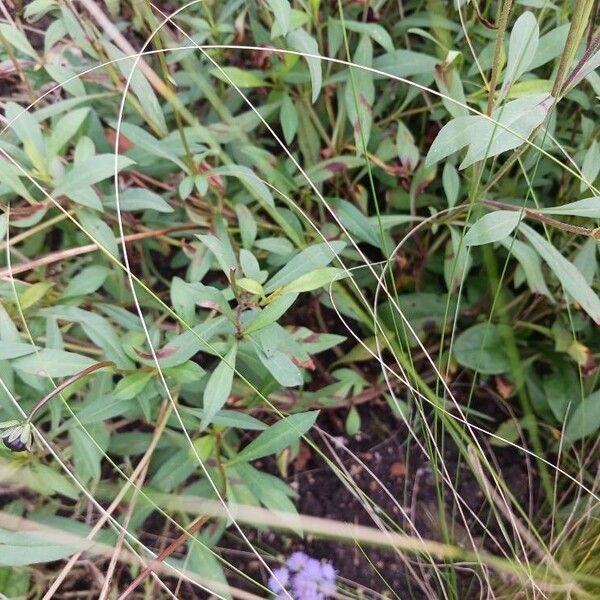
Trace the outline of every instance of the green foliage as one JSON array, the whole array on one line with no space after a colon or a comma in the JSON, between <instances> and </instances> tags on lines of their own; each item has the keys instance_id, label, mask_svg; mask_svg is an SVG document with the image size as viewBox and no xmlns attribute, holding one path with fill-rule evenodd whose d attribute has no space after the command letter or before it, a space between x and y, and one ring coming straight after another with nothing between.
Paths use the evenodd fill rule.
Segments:
<instances>
[{"instance_id":1,"label":"green foliage","mask_svg":"<svg viewBox=\"0 0 600 600\"><path fill-rule=\"evenodd\" d=\"M128 535L138 539L157 518L179 531L195 517L186 502L222 502L226 508L176 550L186 556L167 562L212 582L222 597L233 597L221 543L238 533L236 517L249 507L286 515L284 527L301 537L307 529L295 506L296 492L284 479L307 460L322 460L358 500L367 495L328 454L343 435L361 442L362 432L397 433L407 457L414 441L427 452L438 490L442 541L456 551L424 586L425 594L458 597L454 562L473 563L474 579L489 581L489 567L478 551L489 546L487 538L468 555L444 515L464 513L447 489L438 446L451 442L475 473L486 518L495 515L509 555L520 561L525 545L539 560L546 528L514 544L512 535L531 517L491 461L473 453L480 441L462 421L463 415L499 448L531 447L550 511L566 480L596 481L586 472L586 444L600 431L598 249L600 211L598 121L600 41L585 17L585 1L560 10L537 3L378 3L271 0L191 3L156 33L165 18L152 4L126 0L87 4L34 0L0 23L0 58L14 98L6 99L0 147L0 420L21 428L21 417L56 386L74 377L34 418L37 443L29 454L0 449L0 469L16 501L0 513L28 517L32 504L55 526L74 534L63 540L31 530L15 532L0 527L0 594L36 595L37 578L21 567L62 560L81 550L94 553L81 520L96 515L95 500L126 484ZM538 589L575 581L542 559L547 579ZM405 528L369 497L379 527ZM113 370L77 376L85 369L106 360ZM496 504L498 497L516 513L511 521ZM554 479L557 447L565 470ZM327 430L322 437L310 433L317 420ZM526 584L537 585L538 570L530 570ZM489 411L490 397L503 411Z\"/></svg>"}]
</instances>

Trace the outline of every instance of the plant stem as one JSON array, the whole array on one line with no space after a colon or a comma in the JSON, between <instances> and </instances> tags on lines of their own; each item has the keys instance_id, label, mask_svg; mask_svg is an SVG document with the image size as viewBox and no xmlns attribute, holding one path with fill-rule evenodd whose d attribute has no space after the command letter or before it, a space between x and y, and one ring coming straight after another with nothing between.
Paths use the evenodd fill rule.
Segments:
<instances>
[{"instance_id":1,"label":"plant stem","mask_svg":"<svg viewBox=\"0 0 600 600\"><path fill-rule=\"evenodd\" d=\"M37 412L49 401L60 393L69 386L80 379L94 372L103 368L115 368L115 363L111 361L101 361L77 373L64 381L55 388L44 397L37 402L31 410L26 420L29 423Z\"/></svg>"},{"instance_id":2,"label":"plant stem","mask_svg":"<svg viewBox=\"0 0 600 600\"><path fill-rule=\"evenodd\" d=\"M489 85L489 92L486 113L489 117L494 109L495 93L500 67L500 59L503 46L505 33L507 28L510 11L512 7L512 0L504 0L498 21L497 28L498 28L495 47L493 64L491 77Z\"/></svg>"},{"instance_id":3,"label":"plant stem","mask_svg":"<svg viewBox=\"0 0 600 600\"><path fill-rule=\"evenodd\" d=\"M563 84L566 76L567 70L570 66L585 32L590 14L595 0L576 0L571 23L564 50L559 65L551 95L558 99L564 88Z\"/></svg>"},{"instance_id":4,"label":"plant stem","mask_svg":"<svg viewBox=\"0 0 600 600\"><path fill-rule=\"evenodd\" d=\"M598 229L590 228L579 226L571 225L547 216L538 211L525 208L515 205L494 200L484 199L482 203L491 207L506 210L521 212L526 216L554 227L567 232L590 237L598 238Z\"/></svg>"},{"instance_id":5,"label":"plant stem","mask_svg":"<svg viewBox=\"0 0 600 600\"><path fill-rule=\"evenodd\" d=\"M188 538L199 530L208 520L209 516L201 516L194 520L190 527L168 546L160 552L160 554L142 570L142 571L118 598L117 600L124 600L130 596L141 583L152 573L156 566L166 559L182 545Z\"/></svg>"}]
</instances>

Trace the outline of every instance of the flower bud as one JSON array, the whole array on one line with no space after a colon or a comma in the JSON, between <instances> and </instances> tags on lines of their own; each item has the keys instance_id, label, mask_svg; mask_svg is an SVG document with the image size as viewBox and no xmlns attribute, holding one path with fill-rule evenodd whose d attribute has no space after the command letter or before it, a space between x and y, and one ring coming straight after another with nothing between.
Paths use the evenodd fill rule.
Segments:
<instances>
[{"instance_id":1,"label":"flower bud","mask_svg":"<svg viewBox=\"0 0 600 600\"><path fill-rule=\"evenodd\" d=\"M14 452L30 451L32 444L32 428L30 423L26 421L21 421L13 420L0 423L0 437L6 448Z\"/></svg>"}]
</instances>

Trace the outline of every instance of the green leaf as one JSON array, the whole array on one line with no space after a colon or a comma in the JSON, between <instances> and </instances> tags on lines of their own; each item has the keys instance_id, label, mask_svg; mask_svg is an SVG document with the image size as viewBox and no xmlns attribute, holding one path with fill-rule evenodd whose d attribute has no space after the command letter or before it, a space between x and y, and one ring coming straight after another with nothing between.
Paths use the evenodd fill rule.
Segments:
<instances>
[{"instance_id":1,"label":"green leaf","mask_svg":"<svg viewBox=\"0 0 600 600\"><path fill-rule=\"evenodd\" d=\"M37 61L38 59L38 55L20 29L15 25L11 25L7 23L0 23L0 32L3 36L13 48L22 53Z\"/></svg>"},{"instance_id":2,"label":"green leaf","mask_svg":"<svg viewBox=\"0 0 600 600\"><path fill-rule=\"evenodd\" d=\"M548 93L542 93L522 97L501 106L492 113L491 120L481 116L467 116L454 118L442 128L430 148L426 158L426 165L430 166L466 146L468 151L460 166L461 170L474 163L520 146L544 120L554 100Z\"/></svg>"},{"instance_id":3,"label":"green leaf","mask_svg":"<svg viewBox=\"0 0 600 600\"><path fill-rule=\"evenodd\" d=\"M44 531L34 532L23 531L15 532L0 530L0 565L19 567L41 563L47 563L65 558L73 554L77 551L86 548L68 542L60 543L60 540L53 538L52 542L48 541L48 536ZM87 543L91 546L94 542L90 541Z\"/></svg>"},{"instance_id":4,"label":"green leaf","mask_svg":"<svg viewBox=\"0 0 600 600\"><path fill-rule=\"evenodd\" d=\"M14 165L6 160L2 159L0 162L0 181L16 194L28 200L32 203L36 203L33 197L20 179L23 175L19 169Z\"/></svg>"},{"instance_id":5,"label":"green leaf","mask_svg":"<svg viewBox=\"0 0 600 600\"><path fill-rule=\"evenodd\" d=\"M582 166L582 174L589 183L593 184L600 171L600 146L596 140L593 140L584 158ZM585 181L580 181L580 192L582 192L589 187Z\"/></svg>"},{"instance_id":6,"label":"green leaf","mask_svg":"<svg viewBox=\"0 0 600 600\"><path fill-rule=\"evenodd\" d=\"M48 75L55 81L60 84L63 89L70 94L77 97L85 96L86 90L83 82L72 69L54 64L45 64L44 68Z\"/></svg>"},{"instance_id":7,"label":"green leaf","mask_svg":"<svg viewBox=\"0 0 600 600\"><path fill-rule=\"evenodd\" d=\"M286 41L292 49L298 52L307 54L313 56L304 56L308 65L312 86L312 101L313 103L318 99L322 84L322 74L321 59L316 57L320 55L319 48L315 39L302 29L297 29L286 34Z\"/></svg>"},{"instance_id":8,"label":"green leaf","mask_svg":"<svg viewBox=\"0 0 600 600\"><path fill-rule=\"evenodd\" d=\"M361 420L360 415L356 407L352 406L349 411L345 423L345 427L346 433L350 436L354 436L360 432L361 426Z\"/></svg>"},{"instance_id":9,"label":"green leaf","mask_svg":"<svg viewBox=\"0 0 600 600\"><path fill-rule=\"evenodd\" d=\"M373 117L372 113L375 96L375 89L373 81L373 74L369 71L358 69L354 69L349 72L344 94L346 111L353 131L357 155L362 155L368 147L371 131ZM358 45L353 58L355 63L371 67L373 52L371 39L363 35Z\"/></svg>"},{"instance_id":10,"label":"green leaf","mask_svg":"<svg viewBox=\"0 0 600 600\"><path fill-rule=\"evenodd\" d=\"M237 216L243 246L245 250L249 251L255 241L257 233L257 225L255 217L249 209L244 204L236 204L234 208ZM240 262L242 258L240 253Z\"/></svg>"},{"instance_id":11,"label":"green leaf","mask_svg":"<svg viewBox=\"0 0 600 600\"><path fill-rule=\"evenodd\" d=\"M242 289L252 294L262 296L264 295L264 291L262 285L257 281L251 278L244 277L236 280L236 285Z\"/></svg>"},{"instance_id":12,"label":"green leaf","mask_svg":"<svg viewBox=\"0 0 600 600\"><path fill-rule=\"evenodd\" d=\"M559 26L540 37L536 53L529 66L529 69L532 70L560 56L564 51L569 30L570 25L568 22Z\"/></svg>"},{"instance_id":13,"label":"green leaf","mask_svg":"<svg viewBox=\"0 0 600 600\"><path fill-rule=\"evenodd\" d=\"M316 163L305 170L305 175L300 173L295 178L295 182L300 186L304 186L308 178L315 186L334 177L338 176L346 170L366 165L364 157L353 155L338 155L333 158L323 160ZM302 136L302 128L307 124L302 124L299 135ZM303 118L301 112L300 117Z\"/></svg>"},{"instance_id":14,"label":"green leaf","mask_svg":"<svg viewBox=\"0 0 600 600\"><path fill-rule=\"evenodd\" d=\"M164 374L181 384L185 384L194 383L203 378L206 373L206 371L196 363L190 360L180 365L164 369Z\"/></svg>"},{"instance_id":15,"label":"green leaf","mask_svg":"<svg viewBox=\"0 0 600 600\"><path fill-rule=\"evenodd\" d=\"M456 168L447 161L444 165L442 178L444 191L450 208L454 207L458 198L460 183L458 174Z\"/></svg>"},{"instance_id":16,"label":"green leaf","mask_svg":"<svg viewBox=\"0 0 600 600\"><path fill-rule=\"evenodd\" d=\"M68 195L70 192L79 190L80 188L93 185L110 177L114 177L115 169L118 172L134 164L134 161L124 156L118 156L116 162L114 154L100 154L79 163L74 164L69 171L58 180L54 191L55 195Z\"/></svg>"},{"instance_id":17,"label":"green leaf","mask_svg":"<svg viewBox=\"0 0 600 600\"><path fill-rule=\"evenodd\" d=\"M554 273L566 291L596 323L600 325L600 299L587 283L582 273L553 246L534 230L522 222L518 228Z\"/></svg>"},{"instance_id":18,"label":"green leaf","mask_svg":"<svg viewBox=\"0 0 600 600\"><path fill-rule=\"evenodd\" d=\"M51 156L57 156L67 143L77 132L83 123L89 113L89 107L74 110L61 117L56 124L53 125L48 142L48 151Z\"/></svg>"},{"instance_id":19,"label":"green leaf","mask_svg":"<svg viewBox=\"0 0 600 600\"><path fill-rule=\"evenodd\" d=\"M592 237L588 237L578 251L573 261L573 263L582 274L587 283L591 285L593 284L596 274L598 264L597 261L597 253L598 241Z\"/></svg>"},{"instance_id":20,"label":"green leaf","mask_svg":"<svg viewBox=\"0 0 600 600\"><path fill-rule=\"evenodd\" d=\"M257 356L261 362L267 369L278 383L285 387L293 387L302 385L304 381L301 370L296 365L289 356L280 350L276 349L267 354L258 348L255 348Z\"/></svg>"},{"instance_id":21,"label":"green leaf","mask_svg":"<svg viewBox=\"0 0 600 600\"><path fill-rule=\"evenodd\" d=\"M145 372L141 371L123 377L114 388L113 395L114 398L120 400L128 400L137 396L141 391L145 389L148 384L153 378L155 374L152 372Z\"/></svg>"},{"instance_id":22,"label":"green leaf","mask_svg":"<svg viewBox=\"0 0 600 600\"><path fill-rule=\"evenodd\" d=\"M270 279L265 287L265 292L270 293L280 287L292 282L308 272L327 266L346 246L346 243L342 241L334 241L327 243L316 244L303 250L293 258L279 271Z\"/></svg>"},{"instance_id":23,"label":"green leaf","mask_svg":"<svg viewBox=\"0 0 600 600\"><path fill-rule=\"evenodd\" d=\"M504 76L504 80L502 88L504 94L521 75L527 70L535 55L539 40L539 28L535 16L530 11L526 11L519 16L515 24L510 35L507 65Z\"/></svg>"},{"instance_id":24,"label":"green leaf","mask_svg":"<svg viewBox=\"0 0 600 600\"><path fill-rule=\"evenodd\" d=\"M282 35L286 35L288 32L290 27L292 11L289 0L267 0L269 6L274 15Z\"/></svg>"},{"instance_id":25,"label":"green leaf","mask_svg":"<svg viewBox=\"0 0 600 600\"><path fill-rule=\"evenodd\" d=\"M90 236L90 240L98 243L106 251L118 259L119 257L119 248L114 235L109 225L103 220L98 217L96 213L90 210L82 209L78 209L77 215L82 226L86 233Z\"/></svg>"},{"instance_id":26,"label":"green leaf","mask_svg":"<svg viewBox=\"0 0 600 600\"><path fill-rule=\"evenodd\" d=\"M548 288L544 279L541 267L541 262L538 253L526 243L512 238L503 240L500 243L508 250L509 250L518 261L525 275L530 290L534 293L545 295L551 302L555 302Z\"/></svg>"},{"instance_id":27,"label":"green leaf","mask_svg":"<svg viewBox=\"0 0 600 600\"><path fill-rule=\"evenodd\" d=\"M346 272L342 269L331 267L324 267L303 275L294 281L284 286L280 293L283 294L293 294L311 291L327 286L331 283L340 279L346 277Z\"/></svg>"},{"instance_id":28,"label":"green leaf","mask_svg":"<svg viewBox=\"0 0 600 600\"><path fill-rule=\"evenodd\" d=\"M318 411L312 411L310 412L298 413L282 419L277 422L262 433L235 456L230 460L229 464L235 464L241 462L249 462L278 452L293 443L303 435L313 426L319 413Z\"/></svg>"},{"instance_id":29,"label":"green leaf","mask_svg":"<svg viewBox=\"0 0 600 600\"><path fill-rule=\"evenodd\" d=\"M280 121L286 144L291 144L297 132L299 120L297 110L288 94L284 92L282 99L280 114Z\"/></svg>"},{"instance_id":30,"label":"green leaf","mask_svg":"<svg viewBox=\"0 0 600 600\"><path fill-rule=\"evenodd\" d=\"M184 448L178 450L161 463L159 467L150 481L152 486L164 492L170 492L177 486L181 484L196 470L197 466L196 462L190 459L189 450ZM207 439L206 437L201 439Z\"/></svg>"},{"instance_id":31,"label":"green leaf","mask_svg":"<svg viewBox=\"0 0 600 600\"><path fill-rule=\"evenodd\" d=\"M421 75L433 77L434 70L436 69L439 61L436 57L422 53L409 50L394 50L378 57L374 61L373 66L377 69L397 77L408 77L416 75Z\"/></svg>"},{"instance_id":32,"label":"green leaf","mask_svg":"<svg viewBox=\"0 0 600 600\"><path fill-rule=\"evenodd\" d=\"M107 359L115 362L118 367L122 369L130 369L134 366L122 349L121 340L112 326L109 321L100 315L74 306L66 306L58 305L56 306L39 310L37 314L43 317L78 323L87 337L95 344L104 350Z\"/></svg>"},{"instance_id":33,"label":"green leaf","mask_svg":"<svg viewBox=\"0 0 600 600\"><path fill-rule=\"evenodd\" d=\"M221 562L209 548L205 546L207 540L202 540L198 534L195 537L201 540L199 544L190 539L188 543L188 553L186 559L186 566L193 572L201 576L203 585L208 589L212 591L211 596L230 600L232 597L229 591L229 586L223 570L223 565Z\"/></svg>"},{"instance_id":34,"label":"green leaf","mask_svg":"<svg viewBox=\"0 0 600 600\"><path fill-rule=\"evenodd\" d=\"M10 128L23 144L23 149L32 163L38 171L45 174L47 159L46 144L39 124L30 111L24 109L19 105L13 102L6 102L5 115L10 123Z\"/></svg>"},{"instance_id":35,"label":"green leaf","mask_svg":"<svg viewBox=\"0 0 600 600\"><path fill-rule=\"evenodd\" d=\"M538 211L545 214L569 216L577 216L595 219L600 218L600 196L595 196L559 206L545 208Z\"/></svg>"},{"instance_id":36,"label":"green leaf","mask_svg":"<svg viewBox=\"0 0 600 600\"><path fill-rule=\"evenodd\" d=\"M8 360L21 357L35 352L35 347L29 343L2 340L0 347L0 360Z\"/></svg>"},{"instance_id":37,"label":"green leaf","mask_svg":"<svg viewBox=\"0 0 600 600\"><path fill-rule=\"evenodd\" d=\"M224 358L219 363L210 376L205 389L203 397L203 404L204 414L202 418L201 427L204 428L211 423L214 416L223 406L227 400L231 392L237 352L237 344L234 344Z\"/></svg>"},{"instance_id":38,"label":"green leaf","mask_svg":"<svg viewBox=\"0 0 600 600\"><path fill-rule=\"evenodd\" d=\"M195 235L212 253L215 257L221 269L228 279L231 277L231 271L235 269L237 265L237 262L230 245L225 244L217 237L211 234L206 234L202 235Z\"/></svg>"},{"instance_id":39,"label":"green leaf","mask_svg":"<svg viewBox=\"0 0 600 600\"><path fill-rule=\"evenodd\" d=\"M269 189L261 179L250 168L240 165L225 165L212 170L211 173L223 176L233 176L237 178L247 185L256 195L260 200L270 207L274 207L274 201L271 193Z\"/></svg>"},{"instance_id":40,"label":"green leaf","mask_svg":"<svg viewBox=\"0 0 600 600\"><path fill-rule=\"evenodd\" d=\"M415 143L414 137L411 132L402 121L399 120L398 123L396 135L396 150L399 158L402 165L407 167L411 170L415 169L420 159L420 153Z\"/></svg>"},{"instance_id":41,"label":"green leaf","mask_svg":"<svg viewBox=\"0 0 600 600\"><path fill-rule=\"evenodd\" d=\"M377 226L355 206L346 200L340 199L332 199L330 204L338 218L351 235L358 241L366 242L375 247L381 248L382 244Z\"/></svg>"},{"instance_id":42,"label":"green leaf","mask_svg":"<svg viewBox=\"0 0 600 600\"><path fill-rule=\"evenodd\" d=\"M600 427L600 390L596 390L579 404L570 413L566 427L564 431L563 441L567 446L578 440L593 434L597 432ZM572 402L576 404L576 395L578 390L573 390Z\"/></svg>"},{"instance_id":43,"label":"green leaf","mask_svg":"<svg viewBox=\"0 0 600 600\"><path fill-rule=\"evenodd\" d=\"M225 410L219 410L214 416L212 420L213 424L221 425L227 427L233 427L248 430L253 430L260 431L264 430L268 427L257 419L246 413L241 411ZM205 412L203 409L192 408L182 405L181 410L194 416L201 420L204 418Z\"/></svg>"},{"instance_id":44,"label":"green leaf","mask_svg":"<svg viewBox=\"0 0 600 600\"><path fill-rule=\"evenodd\" d=\"M85 483L91 480L96 482L100 480L101 476L101 464L103 457L103 453L108 447L110 436L108 431L103 422L86 426L87 431L83 431L79 426L73 426L70 430L70 436L73 447L73 455L76 472ZM95 443L90 439L90 435L92 436Z\"/></svg>"},{"instance_id":45,"label":"green leaf","mask_svg":"<svg viewBox=\"0 0 600 600\"><path fill-rule=\"evenodd\" d=\"M468 329L459 335L454 344L453 352L456 359L461 365L484 374L498 374L510 371L510 361L505 349L505 343L502 329L507 326L483 323Z\"/></svg>"},{"instance_id":46,"label":"green leaf","mask_svg":"<svg viewBox=\"0 0 600 600\"><path fill-rule=\"evenodd\" d=\"M283 316L295 301L297 298L297 294L285 294L287 295L280 296L260 311L248 325L243 332L246 334L251 334L277 321L282 316Z\"/></svg>"},{"instance_id":47,"label":"green leaf","mask_svg":"<svg viewBox=\"0 0 600 600\"><path fill-rule=\"evenodd\" d=\"M107 395L108 396L102 396L91 402L86 402L84 406L77 411L77 416L80 422L85 425L98 423L114 417L118 415L122 415L129 410L140 407L138 403L134 401L127 401L119 400Z\"/></svg>"},{"instance_id":48,"label":"green leaf","mask_svg":"<svg viewBox=\"0 0 600 600\"><path fill-rule=\"evenodd\" d=\"M446 245L444 259L444 277L449 291L454 292L469 272L473 263L472 258L465 243L461 243L461 237L458 231L454 227L450 227L451 236Z\"/></svg>"},{"instance_id":49,"label":"green leaf","mask_svg":"<svg viewBox=\"0 0 600 600\"><path fill-rule=\"evenodd\" d=\"M204 322L183 333L172 338L164 347L157 350L157 355L161 368L168 368L177 366L187 361L200 351L206 351L207 347L205 342L209 342L218 335L233 335L233 326L225 318L220 316ZM139 362L147 366L156 367L153 357L139 351L137 347L138 343L145 344L145 338L142 333L140 338L139 332L134 344L128 337L123 341L124 348L129 349Z\"/></svg>"},{"instance_id":50,"label":"green leaf","mask_svg":"<svg viewBox=\"0 0 600 600\"><path fill-rule=\"evenodd\" d=\"M233 82L237 87L242 88L264 87L270 85L258 75L258 71L245 70L235 67L222 67L218 68L210 69L210 74L224 82L230 84Z\"/></svg>"},{"instance_id":51,"label":"green leaf","mask_svg":"<svg viewBox=\"0 0 600 600\"><path fill-rule=\"evenodd\" d=\"M138 99L142 108L146 114L155 125L162 135L166 135L168 129L159 102L153 89L143 72L136 63L134 56L124 60L126 55L114 45L107 40L103 38L102 43L108 55L111 60L122 59L115 62L116 67L120 70L124 78L129 79L130 83L130 88Z\"/></svg>"},{"instance_id":52,"label":"green leaf","mask_svg":"<svg viewBox=\"0 0 600 600\"><path fill-rule=\"evenodd\" d=\"M25 6L23 15L29 22L35 22L43 16L49 11L56 8L57 4L56 0L33 0L27 3L27 6Z\"/></svg>"},{"instance_id":53,"label":"green leaf","mask_svg":"<svg viewBox=\"0 0 600 600\"><path fill-rule=\"evenodd\" d=\"M294 491L283 484L280 480L273 476L259 471L247 463L237 464L234 470L237 475L262 504L269 509L276 512L280 511L288 513L286 517L287 524L295 531L297 535L302 536L301 521L294 505L289 496Z\"/></svg>"},{"instance_id":54,"label":"green leaf","mask_svg":"<svg viewBox=\"0 0 600 600\"><path fill-rule=\"evenodd\" d=\"M519 211L498 210L486 214L470 227L464 238L464 244L468 246L474 246L497 242L509 236L519 223L521 216Z\"/></svg>"},{"instance_id":55,"label":"green leaf","mask_svg":"<svg viewBox=\"0 0 600 600\"><path fill-rule=\"evenodd\" d=\"M66 476L50 467L39 462L32 463L32 470L39 479L43 481L44 485L50 488L56 493L75 500L79 500L80 492Z\"/></svg>"},{"instance_id":56,"label":"green leaf","mask_svg":"<svg viewBox=\"0 0 600 600\"><path fill-rule=\"evenodd\" d=\"M543 380L543 389L546 397L546 401L550 407L557 421L562 424L566 415L570 405L576 403L578 394L580 389L578 373L571 365L561 364L558 368L554 368L551 373L545 376Z\"/></svg>"},{"instance_id":57,"label":"green leaf","mask_svg":"<svg viewBox=\"0 0 600 600\"><path fill-rule=\"evenodd\" d=\"M168 160L172 162L180 168L184 173L188 173L188 169L184 162L179 159L165 144L140 127L126 122L121 123L120 131L128 140L134 144L137 150L141 150L152 156L154 156ZM116 130L117 124L112 122L111 126Z\"/></svg>"},{"instance_id":58,"label":"green leaf","mask_svg":"<svg viewBox=\"0 0 600 600\"><path fill-rule=\"evenodd\" d=\"M33 375L48 377L60 377L73 375L82 370L96 363L97 361L85 356L71 352L46 348L41 350L37 353L31 354L17 359L12 362L13 367Z\"/></svg>"},{"instance_id":59,"label":"green leaf","mask_svg":"<svg viewBox=\"0 0 600 600\"><path fill-rule=\"evenodd\" d=\"M347 30L366 35L368 36L381 46L388 52L394 52L394 45L391 37L385 29L380 25L373 23L367 23L345 19L343 25Z\"/></svg>"},{"instance_id":60,"label":"green leaf","mask_svg":"<svg viewBox=\"0 0 600 600\"><path fill-rule=\"evenodd\" d=\"M92 265L85 268L68 282L67 286L62 295L62 298L66 298L71 297L91 294L100 288L103 284L110 272L109 268L99 265Z\"/></svg>"},{"instance_id":61,"label":"green leaf","mask_svg":"<svg viewBox=\"0 0 600 600\"><path fill-rule=\"evenodd\" d=\"M131 212L145 210L154 210L161 213L169 213L173 212L173 207L168 204L160 195L145 188L137 188L131 187L119 193L119 206L122 211L127 211ZM116 196L110 196L105 199L105 203L116 210Z\"/></svg>"},{"instance_id":62,"label":"green leaf","mask_svg":"<svg viewBox=\"0 0 600 600\"><path fill-rule=\"evenodd\" d=\"M19 294L19 300L18 304L20 305L21 309L25 310L33 306L46 296L47 292L54 286L54 283L50 281L43 281L32 285Z\"/></svg>"}]
</instances>

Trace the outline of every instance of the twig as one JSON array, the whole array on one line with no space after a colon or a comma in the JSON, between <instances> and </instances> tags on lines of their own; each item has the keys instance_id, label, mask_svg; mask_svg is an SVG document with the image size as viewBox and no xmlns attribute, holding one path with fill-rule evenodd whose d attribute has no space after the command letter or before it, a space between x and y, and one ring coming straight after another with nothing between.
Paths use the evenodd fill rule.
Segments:
<instances>
[{"instance_id":1,"label":"twig","mask_svg":"<svg viewBox=\"0 0 600 600\"><path fill-rule=\"evenodd\" d=\"M61 260L92 252L98 249L98 245L94 243L74 248L55 252L44 257L27 262L27 263L14 266L10 269L7 268L0 271L0 279L16 275L46 265L61 261ZM164 228L159 230L155 230L140 232L117 238L116 242L127 242L136 241L152 237L156 237L177 231L183 231L195 229L199 227L196 223L191 225L181 225Z\"/></svg>"},{"instance_id":2,"label":"twig","mask_svg":"<svg viewBox=\"0 0 600 600\"><path fill-rule=\"evenodd\" d=\"M544 223L556 228L572 233L600 239L600 228L590 228L579 226L571 225L545 215L538 211L525 208L511 204L489 199L481 200L485 205L503 210L508 210L522 212L527 217Z\"/></svg>"},{"instance_id":3,"label":"twig","mask_svg":"<svg viewBox=\"0 0 600 600\"><path fill-rule=\"evenodd\" d=\"M126 600L130 595L153 571L156 567L178 549L181 545L187 541L188 537L194 534L209 520L209 516L199 516L192 524L187 531L183 533L160 553L154 560L150 562L119 597L117 600Z\"/></svg>"}]
</instances>

